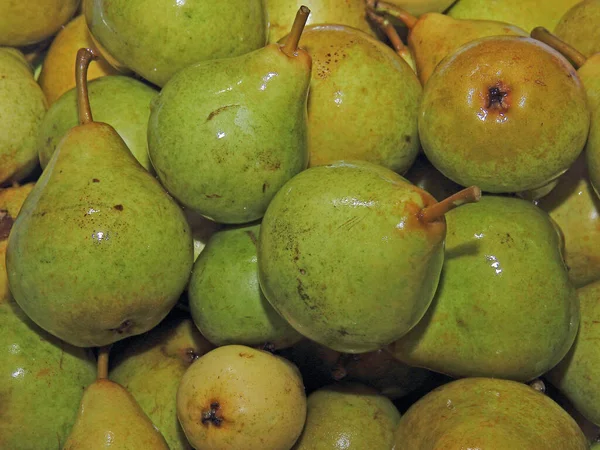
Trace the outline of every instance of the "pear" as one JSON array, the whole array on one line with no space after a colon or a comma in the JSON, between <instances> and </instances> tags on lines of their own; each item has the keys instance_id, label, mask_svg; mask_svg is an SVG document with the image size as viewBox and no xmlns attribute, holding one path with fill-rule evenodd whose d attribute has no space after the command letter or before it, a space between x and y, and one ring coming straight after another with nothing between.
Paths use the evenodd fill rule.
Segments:
<instances>
[{"instance_id":1,"label":"pear","mask_svg":"<svg viewBox=\"0 0 600 450\"><path fill-rule=\"evenodd\" d=\"M284 185L269 205L261 226L258 249L259 280L265 297L295 329L308 338L340 352L359 353L377 350L408 332L422 317L429 305L436 289L443 261L443 249L446 227L443 213L465 201L477 201L478 189L467 189L439 203L430 195L387 168L363 161L341 162L310 168L297 175Z\"/></svg>"},{"instance_id":2,"label":"pear","mask_svg":"<svg viewBox=\"0 0 600 450\"><path fill-rule=\"evenodd\" d=\"M39 180L27 198L9 236L6 260L10 289L16 301L35 323L70 344L84 347L106 345L131 335L143 333L158 324L175 304L186 285L193 261L193 246L190 230L181 208L170 198L159 183L134 158L124 142L111 125L93 121L87 99L86 68L93 54L88 48L79 51L78 78L80 124L65 135Z\"/></svg>"},{"instance_id":3,"label":"pear","mask_svg":"<svg viewBox=\"0 0 600 450\"><path fill-rule=\"evenodd\" d=\"M553 30L564 13L581 0L548 0L541 2L534 0L457 0L447 12L450 17L461 19L476 19L501 21L513 24L529 32L536 26L543 26Z\"/></svg>"},{"instance_id":4,"label":"pear","mask_svg":"<svg viewBox=\"0 0 600 450\"><path fill-rule=\"evenodd\" d=\"M93 40L90 38L84 15L79 15L64 26L52 41L44 59L38 81L50 106L64 93L75 87L75 60L78 49L83 47L94 48ZM106 75L113 75L119 73L107 61L100 59L91 63L88 72L88 81Z\"/></svg>"},{"instance_id":5,"label":"pear","mask_svg":"<svg viewBox=\"0 0 600 450\"><path fill-rule=\"evenodd\" d=\"M388 347L393 355L408 365L423 367L455 377L493 377L529 381L545 373L562 359L574 341L579 321L579 312L576 293L569 280L559 247L559 237L552 222L546 213L527 201L509 197L483 196L479 202L465 205L446 214L447 234L444 265L439 285L432 303L425 316L410 332Z\"/></svg>"},{"instance_id":6,"label":"pear","mask_svg":"<svg viewBox=\"0 0 600 450\"><path fill-rule=\"evenodd\" d=\"M265 450L290 449L302 431L306 417L306 399L301 377L296 367L287 360L264 351L240 345L226 345L213 350L196 360L183 375L177 393L177 416L190 443L196 450L253 450L259 448Z\"/></svg>"},{"instance_id":7,"label":"pear","mask_svg":"<svg viewBox=\"0 0 600 450\"><path fill-rule=\"evenodd\" d=\"M587 57L589 57L596 53L600 52L600 31L597 25L600 19L600 0L584 0L577 3L564 14L554 29L554 33L561 39L575 48Z\"/></svg>"},{"instance_id":8,"label":"pear","mask_svg":"<svg viewBox=\"0 0 600 450\"><path fill-rule=\"evenodd\" d=\"M313 62L308 105L308 144L310 156L309 166L318 166L341 160L366 160L389 168L399 173L405 173L415 160L419 147L417 120L422 88L413 70L385 44L356 29L341 25L324 24L309 26L304 30L299 45L309 53ZM378 114L364 114L376 104Z\"/></svg>"},{"instance_id":9,"label":"pear","mask_svg":"<svg viewBox=\"0 0 600 450\"><path fill-rule=\"evenodd\" d=\"M151 102L157 97L158 91L144 83L129 77L113 75L95 79L87 84L91 106L96 119L112 126L124 141L133 155L143 167L154 175L154 171L148 155L147 133ZM78 124L77 89L70 89L54 102L41 121L37 138L37 149L42 168L46 167L59 143L67 132Z\"/></svg>"},{"instance_id":10,"label":"pear","mask_svg":"<svg viewBox=\"0 0 600 450\"><path fill-rule=\"evenodd\" d=\"M270 200L284 183L307 166L308 159L306 131L306 101L310 78L311 59L307 52L296 47L309 13L308 8L301 8L293 27L293 31L285 45L272 44L243 56L199 63L185 68L169 81L153 104L148 127L148 141L150 158L162 184L185 207L218 222L225 223L246 223L262 217Z\"/></svg>"},{"instance_id":11,"label":"pear","mask_svg":"<svg viewBox=\"0 0 600 450\"><path fill-rule=\"evenodd\" d=\"M98 359L98 378L86 388L82 397L77 418L62 450L94 450L102 448L109 448L116 450L170 450L163 437L143 411L130 393L120 385L108 379L108 359L109 347L104 347L99 350Z\"/></svg>"},{"instance_id":12,"label":"pear","mask_svg":"<svg viewBox=\"0 0 600 450\"><path fill-rule=\"evenodd\" d=\"M194 322L202 334L214 345L238 344L252 346L262 345L274 350L290 346L303 338L272 307L261 292L258 279L257 254L257 244L260 225L251 225L219 231L213 235L194 265L188 287L188 294L190 309Z\"/></svg>"},{"instance_id":13,"label":"pear","mask_svg":"<svg viewBox=\"0 0 600 450\"><path fill-rule=\"evenodd\" d=\"M420 16L426 13L432 12L441 13L447 10L456 0L388 0L389 3L404 9L411 14L415 16Z\"/></svg>"},{"instance_id":14,"label":"pear","mask_svg":"<svg viewBox=\"0 0 600 450\"><path fill-rule=\"evenodd\" d=\"M590 114L587 106L585 90L575 70L560 53L532 38L519 36L495 36L476 40L464 45L438 65L429 79L425 88L419 116L419 133L425 154L435 167L448 177L462 186L477 185L484 191L496 193L518 192L537 189L552 182L566 171L584 148L590 124ZM553 114L560 109L561 115Z\"/></svg>"},{"instance_id":15,"label":"pear","mask_svg":"<svg viewBox=\"0 0 600 450\"><path fill-rule=\"evenodd\" d=\"M387 398L378 394L376 390L358 383L341 383L324 387L310 394L307 400L307 413L306 424L300 437L294 446L292 450L325 450L342 448L347 449L392 449L394 440L394 431L400 419L400 414L392 402Z\"/></svg>"},{"instance_id":16,"label":"pear","mask_svg":"<svg viewBox=\"0 0 600 450\"><path fill-rule=\"evenodd\" d=\"M161 87L178 71L196 62L242 55L262 47L267 40L267 26L263 0L231 0L219 3L196 1L132 0L83 0L85 17L92 36L102 54L112 63L132 70L144 78Z\"/></svg>"},{"instance_id":17,"label":"pear","mask_svg":"<svg viewBox=\"0 0 600 450\"><path fill-rule=\"evenodd\" d=\"M396 433L395 450L429 450L447 448L494 449L579 450L588 450L587 440L575 421L549 397L526 385L510 380L483 378L467 378L448 383L427 394L409 408L401 418Z\"/></svg>"},{"instance_id":18,"label":"pear","mask_svg":"<svg viewBox=\"0 0 600 450\"><path fill-rule=\"evenodd\" d=\"M480 38L499 35L505 35L528 36L527 32L516 26L507 23L489 20L455 19L449 16L435 12L427 13L417 18L401 8L394 7L392 2L369 0L376 12L387 13L401 20L409 28L408 41L409 47L414 57L419 78L424 86L436 66L447 56L451 54L463 45Z\"/></svg>"},{"instance_id":19,"label":"pear","mask_svg":"<svg viewBox=\"0 0 600 450\"><path fill-rule=\"evenodd\" d=\"M34 79L31 67L21 52L15 49L5 48L0 48L0 185L23 180L36 168L38 162L35 144L35 139L42 120L47 109L47 102L41 89ZM4 17L1 11L4 6L0 8L0 22Z\"/></svg>"},{"instance_id":20,"label":"pear","mask_svg":"<svg viewBox=\"0 0 600 450\"><path fill-rule=\"evenodd\" d=\"M17 1L2 1L0 5L0 46L8 46L21 47L37 43L54 35L72 17L79 5L80 0L36 0L25 3Z\"/></svg>"},{"instance_id":21,"label":"pear","mask_svg":"<svg viewBox=\"0 0 600 450\"><path fill-rule=\"evenodd\" d=\"M177 419L176 406L176 394L181 378L188 367L198 358L214 347L201 335L189 317L175 310L156 327L146 333L116 343L112 350L113 356L110 371L110 379L124 387L134 398L151 421L159 430L172 450L191 450L190 446Z\"/></svg>"}]
</instances>

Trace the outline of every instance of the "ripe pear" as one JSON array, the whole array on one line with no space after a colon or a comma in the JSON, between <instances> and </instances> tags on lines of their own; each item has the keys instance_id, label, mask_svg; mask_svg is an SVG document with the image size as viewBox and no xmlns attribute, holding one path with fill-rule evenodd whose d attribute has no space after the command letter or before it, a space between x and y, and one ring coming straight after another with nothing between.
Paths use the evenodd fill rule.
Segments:
<instances>
[{"instance_id":1,"label":"ripe pear","mask_svg":"<svg viewBox=\"0 0 600 450\"><path fill-rule=\"evenodd\" d=\"M396 433L395 450L427 450L447 448L491 449L582 450L588 449L587 440L575 421L551 399L544 394L524 384L508 380L485 378L465 378L444 385L427 394L409 408L401 418Z\"/></svg>"},{"instance_id":2,"label":"ripe pear","mask_svg":"<svg viewBox=\"0 0 600 450\"><path fill-rule=\"evenodd\" d=\"M414 72L407 63L391 49L380 41L356 29L341 25L324 24L309 26L305 29L299 45L309 53L313 62L308 104L308 144L310 156L309 166L325 165L340 160L366 160L383 166L402 174L412 165L419 151L417 120L422 88ZM364 113L377 104L377 115Z\"/></svg>"},{"instance_id":3,"label":"ripe pear","mask_svg":"<svg viewBox=\"0 0 600 450\"><path fill-rule=\"evenodd\" d=\"M68 23L55 37L46 53L39 77L39 83L45 95L50 106L64 93L75 87L75 58L79 48L95 48L91 38L83 15L79 15ZM106 75L113 75L119 73L107 61L100 59L90 64L88 72L88 81Z\"/></svg>"},{"instance_id":4,"label":"ripe pear","mask_svg":"<svg viewBox=\"0 0 600 450\"><path fill-rule=\"evenodd\" d=\"M144 83L129 77L113 75L95 79L87 84L91 106L95 118L112 126L124 141L133 155L143 167L154 175L154 171L148 155L147 133L151 102L157 97L158 91ZM37 149L42 168L46 167L59 143L67 132L78 124L77 89L71 89L55 101L41 121L37 138Z\"/></svg>"},{"instance_id":5,"label":"ripe pear","mask_svg":"<svg viewBox=\"0 0 600 450\"><path fill-rule=\"evenodd\" d=\"M93 121L87 99L86 68L92 53L88 48L79 51L78 78L80 125L71 129L65 136L23 206L10 233L6 257L9 285L14 298L32 320L47 331L71 344L84 347L106 345L131 335L143 333L158 324L175 304L187 283L193 260L193 246L189 226L181 209L150 174L137 162L114 128L107 124Z\"/></svg>"},{"instance_id":6,"label":"ripe pear","mask_svg":"<svg viewBox=\"0 0 600 450\"><path fill-rule=\"evenodd\" d=\"M261 226L258 250L259 279L263 292L270 303L298 332L320 344L341 352L358 353L376 350L405 334L420 320L428 307L436 289L443 261L443 250L446 226L443 214L450 205L455 206L465 200L477 200L477 189L466 190L440 203L429 194L387 168L363 161L341 162L307 169L285 184L269 205Z\"/></svg>"},{"instance_id":7,"label":"ripe pear","mask_svg":"<svg viewBox=\"0 0 600 450\"><path fill-rule=\"evenodd\" d=\"M554 29L554 33L561 39L574 47L588 58L596 53L600 52L600 31L597 25L600 20L600 0L584 0L577 3L564 14Z\"/></svg>"},{"instance_id":8,"label":"ripe pear","mask_svg":"<svg viewBox=\"0 0 600 450\"><path fill-rule=\"evenodd\" d=\"M192 450L177 419L176 406L176 394L181 379L185 371L196 359L214 348L199 332L190 318L174 310L164 321L148 332L116 343L112 350L113 356L110 371L110 379L124 387L135 399L147 416L163 435L171 450Z\"/></svg>"},{"instance_id":9,"label":"ripe pear","mask_svg":"<svg viewBox=\"0 0 600 450\"><path fill-rule=\"evenodd\" d=\"M579 311L575 289L571 284L561 255L559 237L552 222L546 213L528 201L509 197L483 196L478 203L465 205L446 214L447 232L444 267L436 294L425 316L410 332L388 347L392 354L405 363L414 366L423 367L455 377L494 377L525 381L531 380L545 373L562 359L574 341L579 321Z\"/></svg>"},{"instance_id":10,"label":"ripe pear","mask_svg":"<svg viewBox=\"0 0 600 450\"><path fill-rule=\"evenodd\" d=\"M6 46L21 47L37 43L54 35L66 23L71 19L79 5L80 0L35 0L30 2L10 1L1 1L0 8L0 46Z\"/></svg>"},{"instance_id":11,"label":"ripe pear","mask_svg":"<svg viewBox=\"0 0 600 450\"><path fill-rule=\"evenodd\" d=\"M581 152L585 144L590 124L590 119L584 87L575 70L561 54L535 39L518 36L493 36L470 42L442 61L436 68L425 87L419 120L419 133L425 154L435 167L450 179L464 186L476 184L484 191L499 193L517 192L541 188L556 179L567 170Z\"/></svg>"},{"instance_id":12,"label":"ripe pear","mask_svg":"<svg viewBox=\"0 0 600 450\"><path fill-rule=\"evenodd\" d=\"M296 367L287 360L264 351L240 345L227 345L213 350L196 360L187 370L181 380L177 394L177 415L191 445L198 450L253 450L259 448L265 450L290 449L302 431L306 417L306 398L301 377Z\"/></svg>"},{"instance_id":13,"label":"ripe pear","mask_svg":"<svg viewBox=\"0 0 600 450\"><path fill-rule=\"evenodd\" d=\"M361 449L392 449L394 440L394 431L400 419L400 414L392 402L387 398L379 394L374 389L358 383L341 383L324 387L310 394L307 400L307 416L303 432L294 446L293 450Z\"/></svg>"},{"instance_id":14,"label":"ripe pear","mask_svg":"<svg viewBox=\"0 0 600 450\"><path fill-rule=\"evenodd\" d=\"M83 393L76 421L62 450L94 450L104 448L110 448L116 450L170 450L164 438L146 415L130 393L120 385L108 379L108 348L101 348L98 354L98 375L96 380L87 387Z\"/></svg>"},{"instance_id":15,"label":"ripe pear","mask_svg":"<svg viewBox=\"0 0 600 450\"><path fill-rule=\"evenodd\" d=\"M194 322L202 334L214 345L238 344L252 346L266 345L271 349L278 349L288 347L303 338L276 312L263 295L258 280L257 247L260 225L256 224L242 227L222 230L214 234L203 251L194 264L188 287L188 294L190 309Z\"/></svg>"},{"instance_id":16,"label":"ripe pear","mask_svg":"<svg viewBox=\"0 0 600 450\"><path fill-rule=\"evenodd\" d=\"M31 67L21 52L15 49L0 47L0 186L7 183L19 181L28 176L36 167L38 163L35 141L41 122L47 109L47 101L41 89L34 79ZM0 8L0 21L4 18Z\"/></svg>"},{"instance_id":17,"label":"ripe pear","mask_svg":"<svg viewBox=\"0 0 600 450\"><path fill-rule=\"evenodd\" d=\"M83 0L85 17L92 36L102 54L111 62L115 61L118 66L130 69L151 82L162 87L177 71L200 61L233 57L248 53L265 45L267 34L266 16L262 0L232 0L221 2L145 0Z\"/></svg>"},{"instance_id":18,"label":"ripe pear","mask_svg":"<svg viewBox=\"0 0 600 450\"><path fill-rule=\"evenodd\" d=\"M177 73L162 90L152 107L148 128L149 155L160 180L167 190L185 207L218 222L225 223L245 223L261 218L269 202L285 182L307 166L308 159L306 131L306 101L310 78L311 59L307 52L298 48L297 44L309 11L304 7L293 27L293 33L285 45L272 44L243 56L202 62L188 67Z\"/></svg>"}]
</instances>

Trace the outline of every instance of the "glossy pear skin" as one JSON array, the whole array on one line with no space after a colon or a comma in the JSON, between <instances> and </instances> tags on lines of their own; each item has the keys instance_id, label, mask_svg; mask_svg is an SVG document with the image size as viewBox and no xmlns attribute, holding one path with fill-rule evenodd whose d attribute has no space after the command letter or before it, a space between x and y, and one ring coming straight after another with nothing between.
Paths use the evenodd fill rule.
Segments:
<instances>
[{"instance_id":1,"label":"glossy pear skin","mask_svg":"<svg viewBox=\"0 0 600 450\"><path fill-rule=\"evenodd\" d=\"M326 386L309 394L307 401L307 417L305 426L301 435L292 450L369 449L391 449L394 441L394 431L400 419L400 414L392 402L387 398L379 394L376 390L358 383L342 383Z\"/></svg>"},{"instance_id":2,"label":"glossy pear skin","mask_svg":"<svg viewBox=\"0 0 600 450\"><path fill-rule=\"evenodd\" d=\"M179 423L176 412L176 395L180 380L188 367L197 359L213 347L200 333L190 319L181 314L171 313L164 321L148 332L119 342L119 347L113 347L110 375L110 379L121 385L132 395L151 421L159 430L172 450L192 450Z\"/></svg>"},{"instance_id":3,"label":"glossy pear skin","mask_svg":"<svg viewBox=\"0 0 600 450\"><path fill-rule=\"evenodd\" d=\"M552 384L556 386L573 404L576 409L586 418L600 427L600 390L598 386L600 370L599 366L600 352L597 343L600 338L600 330L598 326L600 322L600 282L596 281L583 287L578 290L578 295L581 311L581 322L576 340L564 359L546 375Z\"/></svg>"},{"instance_id":4,"label":"glossy pear skin","mask_svg":"<svg viewBox=\"0 0 600 450\"><path fill-rule=\"evenodd\" d=\"M418 75L423 87L435 68L445 57L453 53L465 44L480 38L499 35L513 35L528 36L526 32L519 27L506 23L489 20L466 20L454 19L446 15L437 13L429 13L420 17L415 26L410 30L407 41L415 60Z\"/></svg>"},{"instance_id":5,"label":"glossy pear skin","mask_svg":"<svg viewBox=\"0 0 600 450\"><path fill-rule=\"evenodd\" d=\"M265 45L267 36L265 11L262 0L235 0L224 3L152 0L84 0L84 11L89 29L102 52L106 52L122 66L129 68L156 85L163 86L177 71L199 61L232 57L245 54Z\"/></svg>"},{"instance_id":6,"label":"glossy pear skin","mask_svg":"<svg viewBox=\"0 0 600 450\"><path fill-rule=\"evenodd\" d=\"M600 30L597 25L600 20L600 0L583 0L575 5L564 14L554 30L555 34L564 41L571 45L586 56L589 57L596 53L600 52Z\"/></svg>"},{"instance_id":7,"label":"glossy pear skin","mask_svg":"<svg viewBox=\"0 0 600 450\"><path fill-rule=\"evenodd\" d=\"M588 450L587 440L575 421L549 397L527 385L508 380L484 378L466 378L445 384L421 398L401 418L396 433L396 450L422 450L460 448L509 450L514 449L528 449L551 450L557 448L564 450Z\"/></svg>"},{"instance_id":8,"label":"glossy pear skin","mask_svg":"<svg viewBox=\"0 0 600 450\"><path fill-rule=\"evenodd\" d=\"M183 375L177 394L177 415L189 441L196 450L253 450L258 448L273 449L289 449L301 433L306 417L306 399L301 377L296 367L287 360L267 352L240 345L229 345L215 349L196 360Z\"/></svg>"},{"instance_id":9,"label":"glossy pear skin","mask_svg":"<svg viewBox=\"0 0 600 450\"><path fill-rule=\"evenodd\" d=\"M414 72L406 62L384 43L355 29L345 26L328 24L305 27L299 46L311 55L313 62L308 104L309 166L325 165L340 160L364 160L384 166L401 174L407 171L414 161L419 150L417 120L422 88Z\"/></svg>"},{"instance_id":10,"label":"glossy pear skin","mask_svg":"<svg viewBox=\"0 0 600 450\"><path fill-rule=\"evenodd\" d=\"M102 77L89 82L88 89L91 107L95 120L109 124L117 131L139 163L151 173L154 173L148 154L147 133L151 102L159 95L157 90L140 81L124 76L113 75L109 77ZM46 167L59 143L67 131L78 124L77 99L77 93L75 89L71 89L55 101L41 121L37 138L37 149L42 168Z\"/></svg>"},{"instance_id":11,"label":"glossy pear skin","mask_svg":"<svg viewBox=\"0 0 600 450\"><path fill-rule=\"evenodd\" d=\"M245 223L261 218L273 196L284 183L307 166L308 160L306 121L306 102L310 76L311 60L308 54L300 50L296 57L288 57L277 43L240 57L203 62L180 71L163 89L152 107L148 128L149 155L163 186L184 206L218 222L227 223Z\"/></svg>"},{"instance_id":12,"label":"glossy pear skin","mask_svg":"<svg viewBox=\"0 0 600 450\"><path fill-rule=\"evenodd\" d=\"M32 70L21 52L15 49L0 48L0 121L0 185L21 180L31 173L38 163L37 159L35 143L38 130L47 108L47 101L41 89L34 79Z\"/></svg>"},{"instance_id":13,"label":"glossy pear skin","mask_svg":"<svg viewBox=\"0 0 600 450\"><path fill-rule=\"evenodd\" d=\"M464 186L477 185L484 191L498 193L526 191L544 186L565 172L581 152L585 144L590 123L584 88L576 72L564 57L544 44L530 38L515 36L499 36L479 39L465 45L438 65L425 87L419 120L419 133L425 153L434 166L450 179Z\"/></svg>"},{"instance_id":14,"label":"glossy pear skin","mask_svg":"<svg viewBox=\"0 0 600 450\"><path fill-rule=\"evenodd\" d=\"M185 287L192 266L193 246L189 227L181 210L166 194L158 182L137 162L113 128L103 123L92 123L71 129L65 137L23 206L10 234L6 258L10 288L16 301L38 325L69 343L79 346L101 346L148 330L160 322L174 305Z\"/></svg>"},{"instance_id":15,"label":"glossy pear skin","mask_svg":"<svg viewBox=\"0 0 600 450\"><path fill-rule=\"evenodd\" d=\"M86 349L74 347L45 332L32 322L13 300L7 299L0 300L0 401L2 405L0 412L0 448L30 450L63 448L62 447L76 419L76 406L79 402L84 388L95 379L96 372L94 356Z\"/></svg>"},{"instance_id":16,"label":"glossy pear skin","mask_svg":"<svg viewBox=\"0 0 600 450\"><path fill-rule=\"evenodd\" d=\"M310 339L340 352L358 353L376 350L398 338L415 325L424 314L435 292L443 260L443 243L445 235L445 220L424 224L417 217L422 208L435 203L435 199L390 170L367 162L338 163L307 169L288 182L273 199L262 222L258 250L259 278L264 294L277 311L299 332Z\"/></svg>"},{"instance_id":17,"label":"glossy pear skin","mask_svg":"<svg viewBox=\"0 0 600 450\"><path fill-rule=\"evenodd\" d=\"M600 196L600 54L596 54L588 58L586 62L578 71L586 90L589 108L591 112L591 122L589 134L585 150L587 161L590 179L597 195Z\"/></svg>"},{"instance_id":18,"label":"glossy pear skin","mask_svg":"<svg viewBox=\"0 0 600 450\"><path fill-rule=\"evenodd\" d=\"M163 437L130 394L120 385L107 379L99 379L86 388L82 398L77 419L69 436L63 450L99 450L103 449L160 450L170 450Z\"/></svg>"},{"instance_id":19,"label":"glossy pear skin","mask_svg":"<svg viewBox=\"0 0 600 450\"><path fill-rule=\"evenodd\" d=\"M391 345L389 349L397 358L409 365L423 367L455 377L482 376L528 381L546 372L560 361L574 341L579 321L579 312L575 289L571 285L560 251L558 234L546 213L525 200L506 197L484 196L478 203L465 205L446 214L447 230L444 265L437 292L429 309L421 321L406 335Z\"/></svg>"}]
</instances>

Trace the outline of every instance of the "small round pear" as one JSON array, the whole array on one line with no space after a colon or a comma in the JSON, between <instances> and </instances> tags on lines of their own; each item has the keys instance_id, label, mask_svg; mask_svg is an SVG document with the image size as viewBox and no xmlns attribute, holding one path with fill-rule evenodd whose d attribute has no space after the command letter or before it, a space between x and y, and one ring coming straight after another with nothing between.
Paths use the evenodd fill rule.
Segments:
<instances>
[{"instance_id":1,"label":"small round pear","mask_svg":"<svg viewBox=\"0 0 600 450\"><path fill-rule=\"evenodd\" d=\"M196 360L183 375L177 393L177 416L190 443L196 450L254 450L259 448L263 450L279 450L290 449L302 431L306 417L306 399L302 379L297 368L285 359L265 351L239 345L226 345L213 350Z\"/></svg>"}]
</instances>

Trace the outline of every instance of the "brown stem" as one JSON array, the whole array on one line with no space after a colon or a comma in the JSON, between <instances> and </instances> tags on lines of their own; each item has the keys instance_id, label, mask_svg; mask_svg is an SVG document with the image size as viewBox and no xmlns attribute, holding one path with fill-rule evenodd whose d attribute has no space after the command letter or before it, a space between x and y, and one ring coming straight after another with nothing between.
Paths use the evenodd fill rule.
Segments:
<instances>
[{"instance_id":1,"label":"brown stem","mask_svg":"<svg viewBox=\"0 0 600 450\"><path fill-rule=\"evenodd\" d=\"M570 45L559 38L544 27L536 27L530 33L531 37L546 44L559 52L569 60L573 65L578 70L587 60L586 56Z\"/></svg>"},{"instance_id":2,"label":"brown stem","mask_svg":"<svg viewBox=\"0 0 600 450\"><path fill-rule=\"evenodd\" d=\"M282 50L288 57L293 57L298 48L298 44L307 21L310 13L310 9L302 4L297 13L290 33Z\"/></svg>"},{"instance_id":3,"label":"brown stem","mask_svg":"<svg viewBox=\"0 0 600 450\"><path fill-rule=\"evenodd\" d=\"M107 379L108 377L109 354L111 345L98 348L97 369L97 380L103 379Z\"/></svg>"},{"instance_id":4,"label":"brown stem","mask_svg":"<svg viewBox=\"0 0 600 450\"><path fill-rule=\"evenodd\" d=\"M462 190L439 202L422 209L419 214L419 219L425 223L430 223L438 220L448 212L453 209L463 204L477 202L481 197L481 191L479 187L475 186L471 186Z\"/></svg>"},{"instance_id":5,"label":"brown stem","mask_svg":"<svg viewBox=\"0 0 600 450\"><path fill-rule=\"evenodd\" d=\"M376 12L379 13L387 14L402 21L408 29L413 29L419 19L411 14L407 11L395 5L388 3L384 1L372 0L367 0L367 11L371 9Z\"/></svg>"},{"instance_id":6,"label":"brown stem","mask_svg":"<svg viewBox=\"0 0 600 450\"><path fill-rule=\"evenodd\" d=\"M87 74L89 65L92 60L97 60L99 56L96 50L88 48L80 48L77 53L76 60L76 76L77 98L79 122L81 126L93 121L89 100L87 81Z\"/></svg>"},{"instance_id":7,"label":"brown stem","mask_svg":"<svg viewBox=\"0 0 600 450\"><path fill-rule=\"evenodd\" d=\"M379 15L371 8L367 7L367 15L371 21L373 21L382 31L386 35L393 47L397 54L403 57L409 52L407 48L402 41L393 25L391 24L389 20L384 18Z\"/></svg>"}]
</instances>

